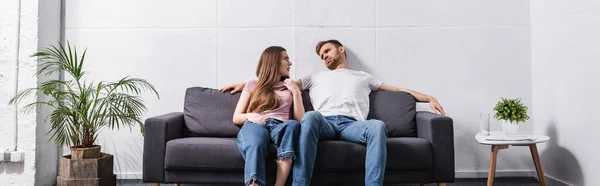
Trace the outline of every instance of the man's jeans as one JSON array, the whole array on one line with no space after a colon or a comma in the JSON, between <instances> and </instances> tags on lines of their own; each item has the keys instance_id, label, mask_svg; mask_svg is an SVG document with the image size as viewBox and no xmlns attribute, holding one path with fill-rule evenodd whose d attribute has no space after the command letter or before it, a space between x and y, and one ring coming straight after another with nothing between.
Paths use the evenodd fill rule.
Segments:
<instances>
[{"instance_id":1,"label":"man's jeans","mask_svg":"<svg viewBox=\"0 0 600 186\"><path fill-rule=\"evenodd\" d=\"M245 162L244 177L245 185L249 185L253 179L257 185L263 186L266 185L265 180L266 161L268 152L268 146L271 141L277 145L278 145L277 154L278 160L289 157L294 158L296 157L298 139L300 131L300 124L295 120L290 120L283 122L279 120L271 118L266 119L266 124L258 124L248 121L245 122L239 132L237 138L237 145Z\"/></svg>"},{"instance_id":2,"label":"man's jeans","mask_svg":"<svg viewBox=\"0 0 600 186\"><path fill-rule=\"evenodd\" d=\"M306 113L302 119L301 129L299 141L298 155L293 167L293 186L306 186L310 184L312 174L316 157L317 146L319 139L326 140L340 139L346 141L364 144L367 146L365 168L366 166L365 183L366 186L378 186L383 185L383 181L386 164L386 145L387 133L385 125L382 121L376 120L357 121L352 117L340 115L323 117L319 112L313 111Z\"/></svg>"}]
</instances>

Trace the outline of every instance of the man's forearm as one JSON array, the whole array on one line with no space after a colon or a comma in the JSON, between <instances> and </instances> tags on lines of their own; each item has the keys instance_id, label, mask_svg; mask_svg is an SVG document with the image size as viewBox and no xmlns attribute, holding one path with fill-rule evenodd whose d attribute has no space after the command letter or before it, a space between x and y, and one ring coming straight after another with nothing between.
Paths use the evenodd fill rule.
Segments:
<instances>
[{"instance_id":1,"label":"man's forearm","mask_svg":"<svg viewBox=\"0 0 600 186\"><path fill-rule=\"evenodd\" d=\"M431 96L421 93L420 93L416 91L404 88L398 88L398 91L402 91L407 92L414 96L417 100L417 101L422 102L429 102L431 100Z\"/></svg>"}]
</instances>

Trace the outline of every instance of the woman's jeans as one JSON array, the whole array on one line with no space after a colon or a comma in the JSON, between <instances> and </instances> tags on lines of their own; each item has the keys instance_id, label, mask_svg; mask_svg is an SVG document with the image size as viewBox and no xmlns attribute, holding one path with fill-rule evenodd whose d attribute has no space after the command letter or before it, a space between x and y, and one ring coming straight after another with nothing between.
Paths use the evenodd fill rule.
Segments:
<instances>
[{"instance_id":1,"label":"woman's jeans","mask_svg":"<svg viewBox=\"0 0 600 186\"><path fill-rule=\"evenodd\" d=\"M284 122L273 118L267 118L265 124L257 124L250 121L245 122L239 132L237 138L237 145L245 162L244 177L246 186L250 184L254 180L255 183L261 186L266 185L265 179L266 163L268 152L269 143L272 142L278 146L277 153L277 160L283 159L288 157L295 158L298 144L298 139L300 131L300 123L294 120L288 120Z\"/></svg>"}]
</instances>

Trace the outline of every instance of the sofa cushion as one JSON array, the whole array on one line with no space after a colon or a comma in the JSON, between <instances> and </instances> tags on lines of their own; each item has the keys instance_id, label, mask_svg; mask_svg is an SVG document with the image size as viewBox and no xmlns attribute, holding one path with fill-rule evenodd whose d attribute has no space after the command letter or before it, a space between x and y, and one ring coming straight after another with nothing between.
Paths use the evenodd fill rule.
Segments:
<instances>
[{"instance_id":1,"label":"sofa cushion","mask_svg":"<svg viewBox=\"0 0 600 186\"><path fill-rule=\"evenodd\" d=\"M167 142L165 160L165 170L190 170L213 171L243 171L244 161L237 147L236 138L189 137L172 140ZM366 150L365 145L342 141L320 141L317 152L317 159L315 165L315 171L364 171ZM418 138L388 138L387 143L387 156L386 170L430 170L432 166L431 144L426 140ZM268 171L275 171L275 161L270 161L275 159L276 155L276 146L272 143L269 147L269 154L266 162Z\"/></svg>"},{"instance_id":2,"label":"sofa cushion","mask_svg":"<svg viewBox=\"0 0 600 186\"><path fill-rule=\"evenodd\" d=\"M388 133L388 137L417 137L415 121L416 111L416 102L413 96L406 92L377 91L373 91L370 95L370 111L367 119L377 119L383 121L386 125Z\"/></svg>"},{"instance_id":3,"label":"sofa cushion","mask_svg":"<svg viewBox=\"0 0 600 186\"><path fill-rule=\"evenodd\" d=\"M239 130L238 126L233 124L232 120L234 111L240 96L239 93L233 95L228 92L221 92L215 89L199 87L192 87L187 89L185 97L184 108L184 116L185 124L192 136L215 137L236 137Z\"/></svg>"},{"instance_id":4,"label":"sofa cushion","mask_svg":"<svg viewBox=\"0 0 600 186\"><path fill-rule=\"evenodd\" d=\"M416 102L413 96L406 92L378 91L374 91L370 93L370 108L368 116L368 119L377 119L383 121L386 125L388 133L388 137L417 137L415 121L416 111ZM308 91L303 91L303 100L305 111L312 111L314 109L310 101L310 97Z\"/></svg>"},{"instance_id":5,"label":"sofa cushion","mask_svg":"<svg viewBox=\"0 0 600 186\"><path fill-rule=\"evenodd\" d=\"M165 170L188 170L211 171L243 171L244 167L244 161L237 146L237 138L190 137L189 137L187 138L182 138L169 141L166 145L165 164ZM274 144L270 144L268 159L274 160L276 153L276 147ZM267 161L269 170L273 170L275 166L275 161Z\"/></svg>"},{"instance_id":6,"label":"sofa cushion","mask_svg":"<svg viewBox=\"0 0 600 186\"><path fill-rule=\"evenodd\" d=\"M239 93L232 95L227 92L224 93L212 88L192 87L187 89L185 97L184 110L184 118L186 127L193 136L210 137L236 137L239 130L238 126L233 124L232 120L234 111L240 96ZM416 137L415 114L416 116L416 102L411 94L404 92L378 91L373 91L370 95L370 111L367 119L377 119L383 121L386 125L389 137ZM303 99L305 110L310 111L314 110L309 97L308 91L303 91Z\"/></svg>"},{"instance_id":7,"label":"sofa cushion","mask_svg":"<svg viewBox=\"0 0 600 186\"><path fill-rule=\"evenodd\" d=\"M366 145L343 141L320 141L317 152L317 159L315 163L315 171L365 171ZM424 139L408 137L406 138L387 138L387 155L386 170L430 170L432 167L432 162L431 145L428 141Z\"/></svg>"}]
</instances>

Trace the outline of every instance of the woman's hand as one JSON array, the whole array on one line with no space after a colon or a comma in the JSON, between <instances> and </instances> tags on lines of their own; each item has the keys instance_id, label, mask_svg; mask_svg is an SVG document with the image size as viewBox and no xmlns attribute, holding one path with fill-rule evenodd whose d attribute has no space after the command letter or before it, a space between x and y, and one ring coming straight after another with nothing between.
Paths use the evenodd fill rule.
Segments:
<instances>
[{"instance_id":1,"label":"woman's hand","mask_svg":"<svg viewBox=\"0 0 600 186\"><path fill-rule=\"evenodd\" d=\"M259 114L255 113L247 113L246 116L247 116L247 120L257 124L265 124L266 122L264 118Z\"/></svg>"},{"instance_id":2,"label":"woman's hand","mask_svg":"<svg viewBox=\"0 0 600 186\"><path fill-rule=\"evenodd\" d=\"M284 84L287 88L289 90L294 94L301 94L301 92L299 88L296 83L292 82L294 81L290 79L286 79L285 81L284 79Z\"/></svg>"}]
</instances>

